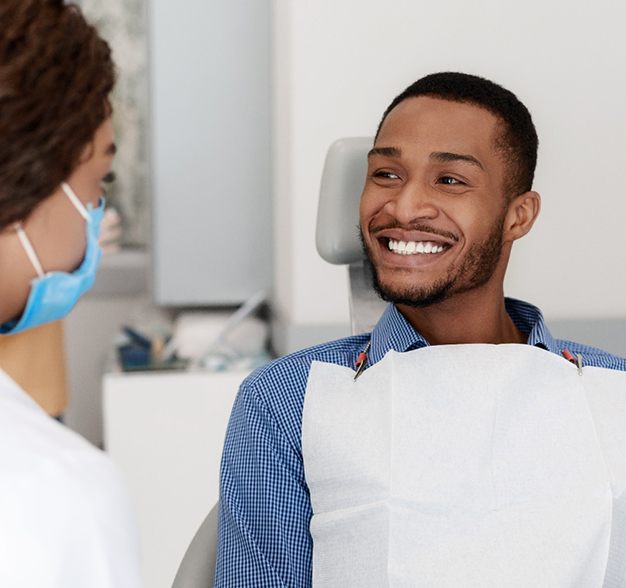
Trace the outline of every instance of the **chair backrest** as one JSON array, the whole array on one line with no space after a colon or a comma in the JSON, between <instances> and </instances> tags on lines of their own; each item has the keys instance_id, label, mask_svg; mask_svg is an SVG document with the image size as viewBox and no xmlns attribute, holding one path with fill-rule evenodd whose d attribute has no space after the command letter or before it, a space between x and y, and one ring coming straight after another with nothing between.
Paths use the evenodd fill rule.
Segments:
<instances>
[{"instance_id":1,"label":"chair backrest","mask_svg":"<svg viewBox=\"0 0 626 588\"><path fill-rule=\"evenodd\" d=\"M349 265L351 326L354 334L370 331L384 310L385 304L372 289L370 269L365 260L359 235L359 203L367 172L367 154L373 143L373 138L340 138L330 146L326 158L321 182L316 231L316 242L318 254L331 264Z\"/></svg>"},{"instance_id":2,"label":"chair backrest","mask_svg":"<svg viewBox=\"0 0 626 588\"><path fill-rule=\"evenodd\" d=\"M372 145L372 138L343 138L336 141L329 147L326 157L321 181L316 230L316 244L318 252L322 258L330 263L339 265L357 263L364 259L358 232L359 218L359 203L367 172L367 153Z\"/></svg>"},{"instance_id":3,"label":"chair backrest","mask_svg":"<svg viewBox=\"0 0 626 588\"><path fill-rule=\"evenodd\" d=\"M217 551L217 537L219 514L219 502L211 510L196 533L183 558L171 588L209 588L213 586Z\"/></svg>"}]
</instances>

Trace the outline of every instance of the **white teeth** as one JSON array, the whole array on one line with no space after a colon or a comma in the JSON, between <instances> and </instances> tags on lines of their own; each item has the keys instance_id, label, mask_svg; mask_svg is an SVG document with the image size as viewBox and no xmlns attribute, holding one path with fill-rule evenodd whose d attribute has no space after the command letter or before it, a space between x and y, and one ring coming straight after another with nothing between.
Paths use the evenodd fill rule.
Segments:
<instances>
[{"instance_id":1,"label":"white teeth","mask_svg":"<svg viewBox=\"0 0 626 588\"><path fill-rule=\"evenodd\" d=\"M445 249L443 245L438 245L435 243L427 241L411 241L407 242L403 241L398 241L390 239L388 243L389 250L402 255L420 254L441 253Z\"/></svg>"}]
</instances>

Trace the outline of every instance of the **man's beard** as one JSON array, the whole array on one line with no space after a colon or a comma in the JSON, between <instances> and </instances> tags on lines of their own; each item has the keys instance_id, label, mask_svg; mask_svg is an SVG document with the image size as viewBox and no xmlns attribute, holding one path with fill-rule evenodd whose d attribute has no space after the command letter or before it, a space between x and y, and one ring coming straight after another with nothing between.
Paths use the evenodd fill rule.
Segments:
<instances>
[{"instance_id":1,"label":"man's beard","mask_svg":"<svg viewBox=\"0 0 626 588\"><path fill-rule=\"evenodd\" d=\"M372 280L374 289L383 300L393 303L418 308L425 307L442 302L453 295L460 294L481 287L490 280L494 273L501 255L503 243L502 238L502 231L505 217L503 213L489 235L482 241L473 245L465 256L458 268L451 267L445 276L429 286L422 286L418 284L394 288L383 283L372 260L373 256L360 231L361 241L367 258L366 262L371 270Z\"/></svg>"}]
</instances>

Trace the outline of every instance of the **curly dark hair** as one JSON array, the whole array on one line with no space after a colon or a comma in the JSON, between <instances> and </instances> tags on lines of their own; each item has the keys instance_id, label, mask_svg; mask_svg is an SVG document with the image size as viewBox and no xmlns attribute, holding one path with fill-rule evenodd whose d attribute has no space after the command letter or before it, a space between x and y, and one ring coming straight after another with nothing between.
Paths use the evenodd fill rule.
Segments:
<instances>
[{"instance_id":1,"label":"curly dark hair","mask_svg":"<svg viewBox=\"0 0 626 588\"><path fill-rule=\"evenodd\" d=\"M504 124L503 131L497 141L496 148L501 151L511 170L510 177L505 188L510 198L531 190L536 166L538 146L538 137L529 111L513 93L494 82L478 76L456 72L442 72L428 75L416 81L395 98L387 108L378 127L377 137L388 114L400 103L408 98L422 96L430 96L452 101L470 103L486 109L500 119Z\"/></svg>"},{"instance_id":2,"label":"curly dark hair","mask_svg":"<svg viewBox=\"0 0 626 588\"><path fill-rule=\"evenodd\" d=\"M40 202L52 194L77 166L84 148L89 144L99 126L110 114L109 96L115 83L115 71L109 46L98 34L95 28L87 23L78 7L60 0L0 0L0 230L14 222L24 220Z\"/></svg>"}]
</instances>

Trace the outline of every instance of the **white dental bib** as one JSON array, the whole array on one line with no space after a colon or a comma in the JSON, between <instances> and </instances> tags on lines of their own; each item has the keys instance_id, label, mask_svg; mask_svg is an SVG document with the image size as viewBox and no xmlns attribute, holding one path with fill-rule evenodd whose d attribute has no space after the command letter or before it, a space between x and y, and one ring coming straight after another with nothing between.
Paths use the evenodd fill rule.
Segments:
<instances>
[{"instance_id":1,"label":"white dental bib","mask_svg":"<svg viewBox=\"0 0 626 588\"><path fill-rule=\"evenodd\" d=\"M310 371L304 405L302 440L305 475L312 501L313 586L354 587L557 587L596 588L625 586L626 534L626 408L626 373L586 366L580 376L576 367L555 354L527 345L458 345L429 347L405 353L389 352L384 359L366 370L355 383L352 369L314 361Z\"/></svg>"}]
</instances>

